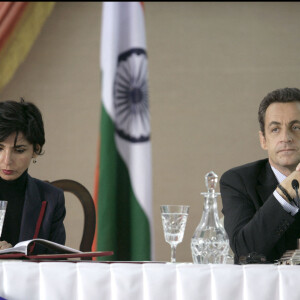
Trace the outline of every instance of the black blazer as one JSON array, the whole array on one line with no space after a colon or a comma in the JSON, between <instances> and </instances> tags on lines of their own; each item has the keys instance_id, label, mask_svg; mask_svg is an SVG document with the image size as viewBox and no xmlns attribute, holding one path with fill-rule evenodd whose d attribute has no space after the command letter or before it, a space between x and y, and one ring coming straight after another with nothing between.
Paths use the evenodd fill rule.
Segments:
<instances>
[{"instance_id":1,"label":"black blazer","mask_svg":"<svg viewBox=\"0 0 300 300\"><path fill-rule=\"evenodd\" d=\"M229 238L231 248L235 255L235 263L237 263L239 256L254 252L265 255L268 261L272 262L281 257L286 250L297 249L297 240L300 236L300 220L299 213L293 216L286 212L273 195L278 182L267 159L264 159L231 169L223 174L220 180L220 188L223 207L222 211L224 215L224 226Z\"/></svg>"},{"instance_id":2,"label":"black blazer","mask_svg":"<svg viewBox=\"0 0 300 300\"><path fill-rule=\"evenodd\" d=\"M62 190L53 186L50 184L40 180L33 178L29 175L25 194L25 198L22 216L19 241L31 240L34 236L35 230L42 206L42 200L47 202L46 208L39 232L38 237L39 238L45 239L65 245L66 236L63 221L66 215L64 194ZM39 247L37 244L34 252L45 253L47 252L45 248Z\"/></svg>"}]
</instances>

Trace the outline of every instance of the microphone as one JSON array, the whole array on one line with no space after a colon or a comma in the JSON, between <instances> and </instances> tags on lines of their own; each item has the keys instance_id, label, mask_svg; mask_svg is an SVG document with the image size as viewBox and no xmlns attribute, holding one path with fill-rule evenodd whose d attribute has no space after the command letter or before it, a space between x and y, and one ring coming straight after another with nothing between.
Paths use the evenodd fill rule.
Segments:
<instances>
[{"instance_id":1,"label":"microphone","mask_svg":"<svg viewBox=\"0 0 300 300\"><path fill-rule=\"evenodd\" d=\"M293 189L295 190L296 194L296 202L299 209L300 206L300 202L298 190L299 188L299 182L295 179L294 179L291 184Z\"/></svg>"}]
</instances>

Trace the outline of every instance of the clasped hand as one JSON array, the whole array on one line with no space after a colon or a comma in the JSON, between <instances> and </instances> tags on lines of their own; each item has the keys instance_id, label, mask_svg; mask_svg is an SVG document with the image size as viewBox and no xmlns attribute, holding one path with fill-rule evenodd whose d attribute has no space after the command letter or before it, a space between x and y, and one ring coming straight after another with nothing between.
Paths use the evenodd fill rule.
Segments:
<instances>
[{"instance_id":1,"label":"clasped hand","mask_svg":"<svg viewBox=\"0 0 300 300\"><path fill-rule=\"evenodd\" d=\"M295 178L300 184L300 163L299 163L294 171L287 177L281 182L281 185L288 193L293 199L296 197L296 193L292 186L292 182ZM277 191L286 199L286 198L278 188L277 187ZM299 192L300 194L300 189Z\"/></svg>"},{"instance_id":2,"label":"clasped hand","mask_svg":"<svg viewBox=\"0 0 300 300\"><path fill-rule=\"evenodd\" d=\"M13 246L11 244L5 241L0 241L0 250L4 250L5 249L10 248Z\"/></svg>"}]
</instances>

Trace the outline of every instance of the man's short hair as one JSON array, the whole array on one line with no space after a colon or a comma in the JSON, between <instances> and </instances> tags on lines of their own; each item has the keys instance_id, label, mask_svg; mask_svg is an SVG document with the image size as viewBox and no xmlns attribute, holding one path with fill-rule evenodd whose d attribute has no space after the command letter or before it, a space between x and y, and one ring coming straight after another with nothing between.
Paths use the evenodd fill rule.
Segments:
<instances>
[{"instance_id":1,"label":"man's short hair","mask_svg":"<svg viewBox=\"0 0 300 300\"><path fill-rule=\"evenodd\" d=\"M277 89L267 94L263 99L260 104L258 112L258 118L260 126L260 129L265 136L265 117L266 111L270 104L275 103L285 103L299 101L300 103L300 90L297 88L283 88L281 89Z\"/></svg>"}]
</instances>

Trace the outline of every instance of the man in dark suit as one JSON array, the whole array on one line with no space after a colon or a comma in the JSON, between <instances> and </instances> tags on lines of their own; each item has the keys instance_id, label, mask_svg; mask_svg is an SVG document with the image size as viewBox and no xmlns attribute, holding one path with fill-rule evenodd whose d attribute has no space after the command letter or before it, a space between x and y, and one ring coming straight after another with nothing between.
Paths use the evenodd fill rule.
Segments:
<instances>
[{"instance_id":1,"label":"man in dark suit","mask_svg":"<svg viewBox=\"0 0 300 300\"><path fill-rule=\"evenodd\" d=\"M260 126L259 134L261 147L268 152L268 158L230 169L221 176L220 183L220 188L223 205L224 225L230 241L230 245L235 255L235 263L238 263L240 257L252 253L264 255L269 262L273 262L281 257L286 250L296 249L298 240L300 236L300 216L296 193L291 183L295 179L300 183L300 90L296 88L285 88L270 92L261 102L258 114Z\"/></svg>"}]
</instances>

